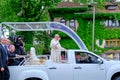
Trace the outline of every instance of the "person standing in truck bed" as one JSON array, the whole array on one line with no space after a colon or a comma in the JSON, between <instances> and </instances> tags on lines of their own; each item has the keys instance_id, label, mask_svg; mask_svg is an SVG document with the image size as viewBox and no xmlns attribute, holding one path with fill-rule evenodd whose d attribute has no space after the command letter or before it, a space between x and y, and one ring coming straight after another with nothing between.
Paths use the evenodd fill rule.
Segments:
<instances>
[{"instance_id":1,"label":"person standing in truck bed","mask_svg":"<svg viewBox=\"0 0 120 80\"><path fill-rule=\"evenodd\" d=\"M50 43L51 53L51 57L50 55L51 60L55 62L59 62L60 58L60 51L65 50L61 45L59 41L60 41L61 38L60 37L57 33L54 38L53 38Z\"/></svg>"}]
</instances>

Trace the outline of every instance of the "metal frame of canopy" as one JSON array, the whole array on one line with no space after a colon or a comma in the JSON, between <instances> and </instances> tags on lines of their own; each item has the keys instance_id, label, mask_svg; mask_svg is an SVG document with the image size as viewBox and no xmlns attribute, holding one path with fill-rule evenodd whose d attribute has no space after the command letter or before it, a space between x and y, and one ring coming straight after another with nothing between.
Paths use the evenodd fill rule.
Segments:
<instances>
[{"instance_id":1,"label":"metal frame of canopy","mask_svg":"<svg viewBox=\"0 0 120 80\"><path fill-rule=\"evenodd\" d=\"M49 22L5 22L1 23L1 26L5 25L3 26L8 26L16 31L42 31L49 30Z\"/></svg>"},{"instance_id":2,"label":"metal frame of canopy","mask_svg":"<svg viewBox=\"0 0 120 80\"><path fill-rule=\"evenodd\" d=\"M65 33L73 39L76 43L80 49L84 50L88 50L84 43L83 42L77 34L71 29L67 26L63 24L56 22L2 22L0 25L1 26L0 29L0 38L2 34L2 27L4 26L8 26L14 30L17 31L42 31L55 30L60 31Z\"/></svg>"}]
</instances>

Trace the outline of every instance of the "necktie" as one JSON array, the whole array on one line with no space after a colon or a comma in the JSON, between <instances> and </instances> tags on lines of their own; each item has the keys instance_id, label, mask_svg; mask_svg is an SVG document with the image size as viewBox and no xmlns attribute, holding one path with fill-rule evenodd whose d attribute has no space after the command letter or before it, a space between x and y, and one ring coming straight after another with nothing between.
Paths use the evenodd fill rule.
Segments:
<instances>
[{"instance_id":1,"label":"necktie","mask_svg":"<svg viewBox=\"0 0 120 80\"><path fill-rule=\"evenodd\" d=\"M5 48L6 56L6 60L8 60L8 54L7 50L8 52L7 45L5 45L4 48Z\"/></svg>"}]
</instances>

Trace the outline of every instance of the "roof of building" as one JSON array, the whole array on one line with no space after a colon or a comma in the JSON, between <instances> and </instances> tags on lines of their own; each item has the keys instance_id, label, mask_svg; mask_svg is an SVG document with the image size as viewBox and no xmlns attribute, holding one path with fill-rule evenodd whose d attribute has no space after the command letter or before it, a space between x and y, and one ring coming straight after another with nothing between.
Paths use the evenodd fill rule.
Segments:
<instances>
[{"instance_id":1,"label":"roof of building","mask_svg":"<svg viewBox=\"0 0 120 80\"><path fill-rule=\"evenodd\" d=\"M102 9L97 8L97 12L108 12L109 13L109 12L111 13L114 12L115 13L115 12L120 12L120 7L116 3L109 2L105 3L105 8ZM109 8L108 7L109 7ZM111 8L110 7L111 7ZM112 8L113 7L113 8ZM108 8L108 9L107 9Z\"/></svg>"},{"instance_id":2,"label":"roof of building","mask_svg":"<svg viewBox=\"0 0 120 80\"><path fill-rule=\"evenodd\" d=\"M120 7L115 3L110 2L106 2L105 4L105 8L101 9L100 8L96 8L96 12L111 12L109 13L116 12L120 12ZM85 5L71 2L67 1L63 2L58 3L57 8L65 8L76 7L85 6ZM106 6L116 6L116 8L114 9L106 9Z\"/></svg>"},{"instance_id":3,"label":"roof of building","mask_svg":"<svg viewBox=\"0 0 120 80\"><path fill-rule=\"evenodd\" d=\"M82 6L80 4L67 1L66 2L62 2L58 3L57 7L59 8L63 8L72 7L77 7Z\"/></svg>"}]
</instances>

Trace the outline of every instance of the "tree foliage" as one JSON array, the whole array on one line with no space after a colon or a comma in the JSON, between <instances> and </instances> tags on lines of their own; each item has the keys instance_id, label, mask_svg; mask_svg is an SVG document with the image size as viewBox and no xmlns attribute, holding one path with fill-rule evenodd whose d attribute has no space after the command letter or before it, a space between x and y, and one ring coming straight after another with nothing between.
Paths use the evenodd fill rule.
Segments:
<instances>
[{"instance_id":1,"label":"tree foliage","mask_svg":"<svg viewBox=\"0 0 120 80\"><path fill-rule=\"evenodd\" d=\"M28 21L26 22L31 21L43 21L45 16L48 16L46 17L48 21L48 18L49 20L47 9L54 6L56 3L60 2L60 0L1 0L0 3L0 18L1 16L0 20L1 22L4 21Z\"/></svg>"}]
</instances>

